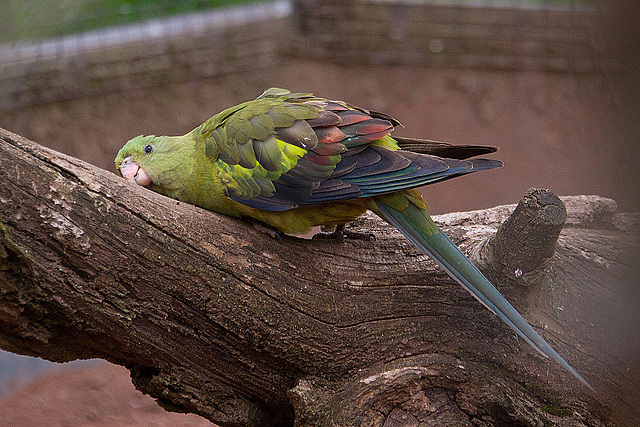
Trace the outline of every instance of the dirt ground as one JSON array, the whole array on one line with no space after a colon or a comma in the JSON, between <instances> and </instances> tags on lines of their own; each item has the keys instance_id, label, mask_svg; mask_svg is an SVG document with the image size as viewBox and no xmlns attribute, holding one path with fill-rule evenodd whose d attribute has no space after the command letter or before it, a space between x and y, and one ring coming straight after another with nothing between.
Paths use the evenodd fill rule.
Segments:
<instances>
[{"instance_id":1,"label":"dirt ground","mask_svg":"<svg viewBox=\"0 0 640 427\"><path fill-rule=\"evenodd\" d=\"M640 211L637 171L633 164L639 153L638 145L625 128L620 100L607 79L593 75L570 75L529 72L488 72L378 66L358 68L294 60L268 75L197 81L28 107L0 112L0 126L47 146L113 171L113 160L119 147L128 139L140 134L183 134L222 109L256 96L269 86L285 87L297 91L312 91L321 96L345 100L360 106L390 113L406 126L396 131L398 135L421 137L451 142L497 145L501 151L491 156L504 161L506 167L434 185L424 190L433 213L476 209L517 202L529 187L549 188L559 195L594 194L614 198L622 211ZM41 425L46 415L47 425L205 425L203 418L166 413L132 387L126 369L106 364L93 368L49 374L0 399L0 413L10 415L0 420L0 425L23 426Z\"/></svg>"},{"instance_id":2,"label":"dirt ground","mask_svg":"<svg viewBox=\"0 0 640 427\"><path fill-rule=\"evenodd\" d=\"M203 427L216 425L201 417L193 414L169 413L158 406L152 398L144 395L133 387L126 368L103 362L92 367L72 368L58 368L44 375L6 396L0 396L0 426L13 427L60 426L70 427L79 426L182 426Z\"/></svg>"}]
</instances>

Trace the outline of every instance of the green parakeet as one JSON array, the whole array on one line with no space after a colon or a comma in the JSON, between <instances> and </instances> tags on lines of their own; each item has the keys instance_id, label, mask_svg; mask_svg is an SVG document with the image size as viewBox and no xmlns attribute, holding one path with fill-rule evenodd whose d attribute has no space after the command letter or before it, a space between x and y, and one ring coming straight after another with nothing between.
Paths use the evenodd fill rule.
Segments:
<instances>
[{"instance_id":1,"label":"green parakeet","mask_svg":"<svg viewBox=\"0 0 640 427\"><path fill-rule=\"evenodd\" d=\"M139 136L128 141L120 150L115 160L116 167L123 177L162 194L229 216L256 220L287 234L307 233L314 226L343 226L369 209L396 227L419 249L430 256L453 278L539 352L553 359L590 388L587 382L543 339L434 223L427 212L427 205L416 188L472 172L499 167L503 164L497 160L467 158L495 151L495 147L475 146L457 146L436 142L392 137L388 134L400 123L388 115L367 110L339 101L326 100L307 93L292 93L285 89L271 88L256 99L224 110L184 136Z\"/></svg>"}]
</instances>

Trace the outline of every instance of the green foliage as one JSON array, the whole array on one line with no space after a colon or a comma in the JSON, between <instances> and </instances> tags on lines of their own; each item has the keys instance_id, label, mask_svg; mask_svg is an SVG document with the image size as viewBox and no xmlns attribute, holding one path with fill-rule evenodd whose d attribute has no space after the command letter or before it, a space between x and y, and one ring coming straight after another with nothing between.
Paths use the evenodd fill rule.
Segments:
<instances>
[{"instance_id":1,"label":"green foliage","mask_svg":"<svg viewBox=\"0 0 640 427\"><path fill-rule=\"evenodd\" d=\"M37 0L4 0L0 6L0 28L4 28L0 35L0 43L41 39L60 36L113 26L133 23L151 19L192 12L196 12L244 3L252 3L265 0Z\"/></svg>"}]
</instances>

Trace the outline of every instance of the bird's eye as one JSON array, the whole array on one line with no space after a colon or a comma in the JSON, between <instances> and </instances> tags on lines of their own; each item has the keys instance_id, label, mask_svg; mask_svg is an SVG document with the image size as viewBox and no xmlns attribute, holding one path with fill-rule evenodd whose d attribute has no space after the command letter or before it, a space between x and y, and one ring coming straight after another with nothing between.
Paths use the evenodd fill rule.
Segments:
<instances>
[{"instance_id":1,"label":"bird's eye","mask_svg":"<svg viewBox=\"0 0 640 427\"><path fill-rule=\"evenodd\" d=\"M150 153L153 151L153 146L148 144L149 145L145 145L143 149L145 153L149 154Z\"/></svg>"}]
</instances>

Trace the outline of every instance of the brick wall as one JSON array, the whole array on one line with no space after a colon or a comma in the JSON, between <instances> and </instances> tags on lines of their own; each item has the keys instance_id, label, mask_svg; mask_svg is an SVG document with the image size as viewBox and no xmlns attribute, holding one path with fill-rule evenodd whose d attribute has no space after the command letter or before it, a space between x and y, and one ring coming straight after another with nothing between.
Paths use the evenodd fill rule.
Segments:
<instances>
[{"instance_id":1,"label":"brick wall","mask_svg":"<svg viewBox=\"0 0 640 427\"><path fill-rule=\"evenodd\" d=\"M591 72L603 65L598 61L602 53L597 45L596 23L600 16L595 7L577 3L561 4L550 2L537 3L521 2L479 2L475 4L456 2L422 2L406 0L295 0L294 15L300 31L290 44L291 50L298 55L347 63L410 64L445 67L546 70L568 72Z\"/></svg>"},{"instance_id":2,"label":"brick wall","mask_svg":"<svg viewBox=\"0 0 640 427\"><path fill-rule=\"evenodd\" d=\"M595 23L600 17L594 6L540 7L533 3L484 3L474 6L457 2L422 2L407 0L296 0L291 3L282 0L202 13L165 18L132 25L31 43L0 45L0 109L113 91L117 91L234 73L274 72L281 57L293 56L345 63L366 64L412 64L441 67L546 70L560 72L592 72L601 70L603 53L599 46Z\"/></svg>"}]
</instances>

